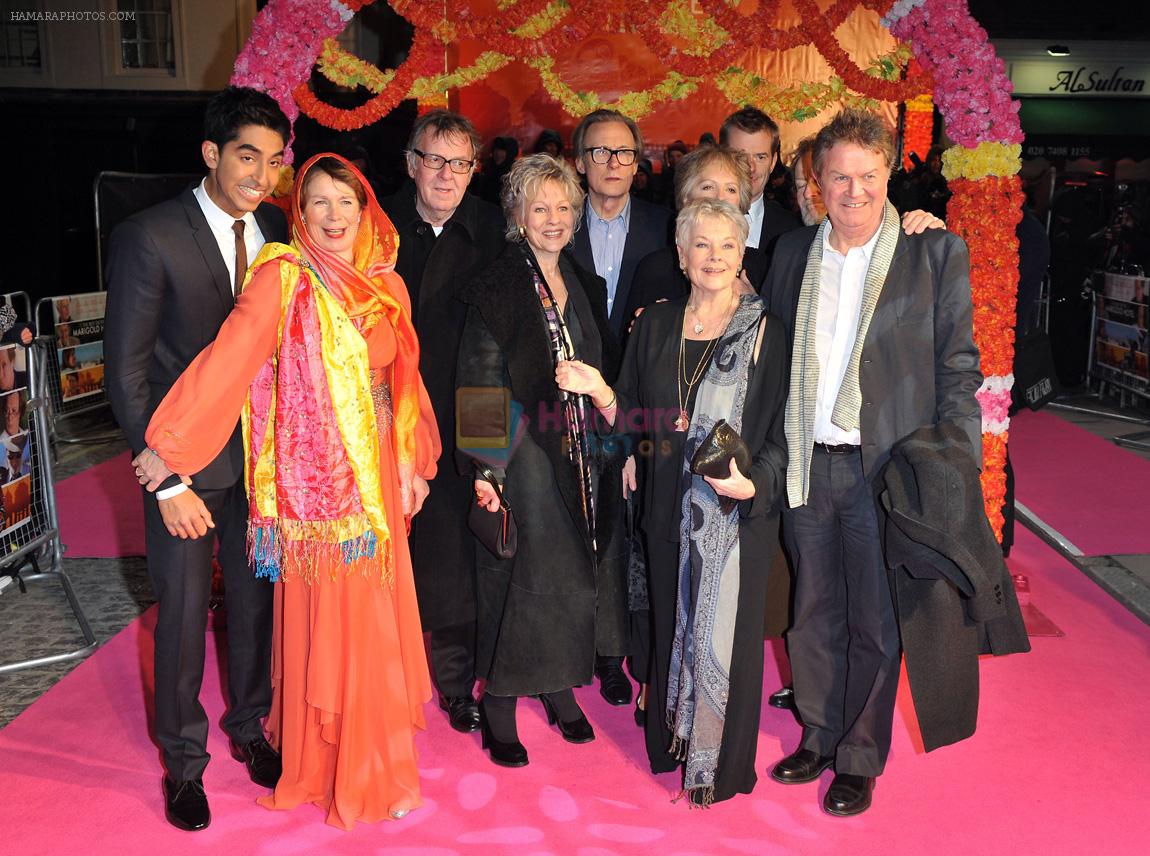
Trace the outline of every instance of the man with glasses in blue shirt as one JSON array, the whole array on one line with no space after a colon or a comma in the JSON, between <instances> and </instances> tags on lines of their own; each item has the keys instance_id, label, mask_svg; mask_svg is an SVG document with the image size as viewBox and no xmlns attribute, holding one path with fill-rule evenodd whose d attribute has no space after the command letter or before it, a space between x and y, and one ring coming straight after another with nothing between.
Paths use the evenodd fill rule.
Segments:
<instances>
[{"instance_id":1,"label":"man with glasses in blue shirt","mask_svg":"<svg viewBox=\"0 0 1150 856\"><path fill-rule=\"evenodd\" d=\"M405 152L410 182L382 203L401 237L396 266L411 296L413 322L420 342L420 369L440 428L444 462L451 462L455 448L455 369L467 307L455 298L457 288L490 264L503 248L503 217L499 208L465 192L473 176L482 144L478 133L467 117L445 110L433 110L416 119ZM439 703L455 729L464 733L479 729L479 712L473 693L475 678L475 540L465 525L473 498L472 474L462 477L450 463L440 467L421 513L412 520L410 544L423 630L430 632L430 665L439 693Z\"/></svg>"},{"instance_id":2,"label":"man with glasses in blue shirt","mask_svg":"<svg viewBox=\"0 0 1150 856\"><path fill-rule=\"evenodd\" d=\"M670 214L667 209L632 198L630 191L643 149L641 131L633 120L614 110L601 109L584 116L572 136L576 169L586 178L588 193L582 226L575 234L574 253L576 260L588 270L593 270L607 282L609 322L616 335L622 338L628 325L624 316L633 276L638 261L649 253L667 246Z\"/></svg>"},{"instance_id":3,"label":"man with glasses in blue shirt","mask_svg":"<svg viewBox=\"0 0 1150 856\"><path fill-rule=\"evenodd\" d=\"M669 238L669 210L632 197L630 191L643 149L641 132L634 120L614 110L599 109L583 117L572 136L576 168L586 179L588 191L581 227L575 232L573 252L577 261L587 270L593 270L607 282L609 324L616 336L623 338L629 325L626 310L634 272L639 261L648 254L665 246ZM628 629L603 621L598 632L596 670L602 696L613 705L630 704L633 689L622 668L623 654L628 648ZM600 595L626 597L626 579L599 586Z\"/></svg>"}]
</instances>

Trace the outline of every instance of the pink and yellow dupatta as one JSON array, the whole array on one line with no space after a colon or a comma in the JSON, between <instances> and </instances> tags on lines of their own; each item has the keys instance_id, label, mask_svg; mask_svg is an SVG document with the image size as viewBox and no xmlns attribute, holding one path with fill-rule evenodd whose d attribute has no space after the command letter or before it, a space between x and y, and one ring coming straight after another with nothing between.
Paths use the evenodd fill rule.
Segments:
<instances>
[{"instance_id":1,"label":"pink and yellow dupatta","mask_svg":"<svg viewBox=\"0 0 1150 856\"><path fill-rule=\"evenodd\" d=\"M399 237L362 175L344 160L368 193L355 242L353 265L314 244L301 225L300 191L308 171L320 156L313 157L300 169L292 196L293 245L268 244L257 258L249 275L264 264L278 263L281 282L280 344L251 385L242 418L249 497L249 547L257 574L274 579L314 581L320 567L351 566L381 550L382 580L391 581L393 550L382 494L376 407L371 390L385 383L389 387L394 426L384 439L394 444L405 513L410 513L416 454L416 430L420 415L419 347L405 300L396 291L405 287L393 270ZM390 323L398 346L395 360L384 373L370 370L364 333L379 323Z\"/></svg>"}]
</instances>

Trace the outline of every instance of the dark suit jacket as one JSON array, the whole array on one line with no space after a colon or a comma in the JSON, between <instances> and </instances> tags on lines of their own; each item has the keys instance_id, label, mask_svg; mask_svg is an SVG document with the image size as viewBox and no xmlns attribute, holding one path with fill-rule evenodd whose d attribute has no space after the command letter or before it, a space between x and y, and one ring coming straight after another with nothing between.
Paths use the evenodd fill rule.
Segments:
<instances>
[{"instance_id":1,"label":"dark suit jacket","mask_svg":"<svg viewBox=\"0 0 1150 856\"><path fill-rule=\"evenodd\" d=\"M203 348L213 341L234 304L233 285L217 242L190 187L178 196L138 213L119 224L111 233L106 274L108 293L105 324L105 382L113 412L135 455L146 447L144 436L151 415L171 386ZM230 487L244 476L243 448L238 425L227 447L193 480L196 488L215 489ZM265 240L282 242L288 239L286 219L278 207L265 203L254 213Z\"/></svg>"},{"instance_id":2,"label":"dark suit jacket","mask_svg":"<svg viewBox=\"0 0 1150 856\"><path fill-rule=\"evenodd\" d=\"M974 459L981 465L981 409L974 395L982 384L978 352L973 340L969 258L965 243L950 231L930 230L920 235L908 236L900 230L891 266L870 323L862 351L859 379L863 402L860 423L864 471L873 485L894 444L918 428L949 420L957 424L967 436ZM771 311L785 322L793 344L798 300L808 252L818 227L813 225L779 237L763 294Z\"/></svg>"},{"instance_id":3,"label":"dark suit jacket","mask_svg":"<svg viewBox=\"0 0 1150 856\"><path fill-rule=\"evenodd\" d=\"M623 253L616 292L609 321L613 333L619 338L623 335L630 317L627 310L632 282L638 262L652 252L666 246L671 215L668 209L631 197L631 207L628 231ZM588 218L592 215L589 199L585 204L580 228L576 232L572 252L577 262L588 271L596 271L588 230Z\"/></svg>"},{"instance_id":4,"label":"dark suit jacket","mask_svg":"<svg viewBox=\"0 0 1150 856\"><path fill-rule=\"evenodd\" d=\"M757 246L757 252L765 258L765 266L769 266L775 247L780 236L802 227L802 220L795 214L771 199L764 199L764 216ZM758 288L762 282L752 282Z\"/></svg>"}]
</instances>

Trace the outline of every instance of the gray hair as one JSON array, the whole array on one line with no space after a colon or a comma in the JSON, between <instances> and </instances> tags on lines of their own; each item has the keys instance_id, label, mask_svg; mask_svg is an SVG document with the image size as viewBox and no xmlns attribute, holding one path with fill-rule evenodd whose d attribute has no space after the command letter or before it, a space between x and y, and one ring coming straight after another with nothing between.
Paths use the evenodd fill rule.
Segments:
<instances>
[{"instance_id":1,"label":"gray hair","mask_svg":"<svg viewBox=\"0 0 1150 856\"><path fill-rule=\"evenodd\" d=\"M478 159L483 143L480 134L468 118L456 112L440 109L432 110L417 118L412 128L406 148L407 159L412 169L418 166L419 158L411 152L418 147L424 131L428 131L431 137L462 137L470 141L472 151L471 160Z\"/></svg>"},{"instance_id":2,"label":"gray hair","mask_svg":"<svg viewBox=\"0 0 1150 856\"><path fill-rule=\"evenodd\" d=\"M690 202L680 210L675 222L675 242L678 247L685 249L692 230L700 220L707 218L724 218L730 223L739 246L740 257L745 250L749 229L749 224L744 214L726 201L707 198Z\"/></svg>"},{"instance_id":3,"label":"gray hair","mask_svg":"<svg viewBox=\"0 0 1150 856\"><path fill-rule=\"evenodd\" d=\"M537 153L518 159L504 178L501 193L501 202L506 223L505 236L508 241L521 241L516 220L518 215L522 215L524 206L535 197L545 182L556 181L566 193L572 207L576 229L580 223L584 199L584 193L572 166L564 160L545 153Z\"/></svg>"},{"instance_id":4,"label":"gray hair","mask_svg":"<svg viewBox=\"0 0 1150 856\"><path fill-rule=\"evenodd\" d=\"M848 107L842 111L815 135L812 159L813 170L817 174L821 174L823 161L827 153L838 143L852 143L865 150L879 153L883 156L886 167L890 168L894 157L894 140L890 129L876 114L863 110Z\"/></svg>"},{"instance_id":5,"label":"gray hair","mask_svg":"<svg viewBox=\"0 0 1150 856\"><path fill-rule=\"evenodd\" d=\"M675 200L678 208L683 208L688 204L702 179L702 172L711 165L717 164L731 171L736 177L739 188L739 207L743 213L749 212L752 192L751 168L748 158L741 152L723 146L700 146L682 158L675 170Z\"/></svg>"}]
</instances>

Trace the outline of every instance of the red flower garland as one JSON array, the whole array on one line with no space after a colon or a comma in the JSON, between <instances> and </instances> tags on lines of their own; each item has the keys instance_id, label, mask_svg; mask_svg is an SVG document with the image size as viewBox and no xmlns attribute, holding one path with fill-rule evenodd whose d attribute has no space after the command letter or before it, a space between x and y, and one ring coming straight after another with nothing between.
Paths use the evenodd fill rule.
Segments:
<instances>
[{"instance_id":1,"label":"red flower garland","mask_svg":"<svg viewBox=\"0 0 1150 856\"><path fill-rule=\"evenodd\" d=\"M307 82L301 83L292 93L302 111L326 127L344 131L354 130L374 123L392 111L408 94L414 81L425 74L434 73L438 67L440 47L428 29L417 29L409 56L396 71L384 90L359 107L352 109L338 108L321 101L311 90Z\"/></svg>"},{"instance_id":2,"label":"red flower garland","mask_svg":"<svg viewBox=\"0 0 1150 856\"><path fill-rule=\"evenodd\" d=\"M1015 316L1018 269L1018 244L1015 229L1021 218L1021 205L1024 196L1019 175L1003 177L987 177L979 180L955 179L948 183L953 195L948 204L948 227L966 242L971 256L971 278L975 337L980 353L982 374L1006 376L1012 372L1014 331L1012 320Z\"/></svg>"}]
</instances>

